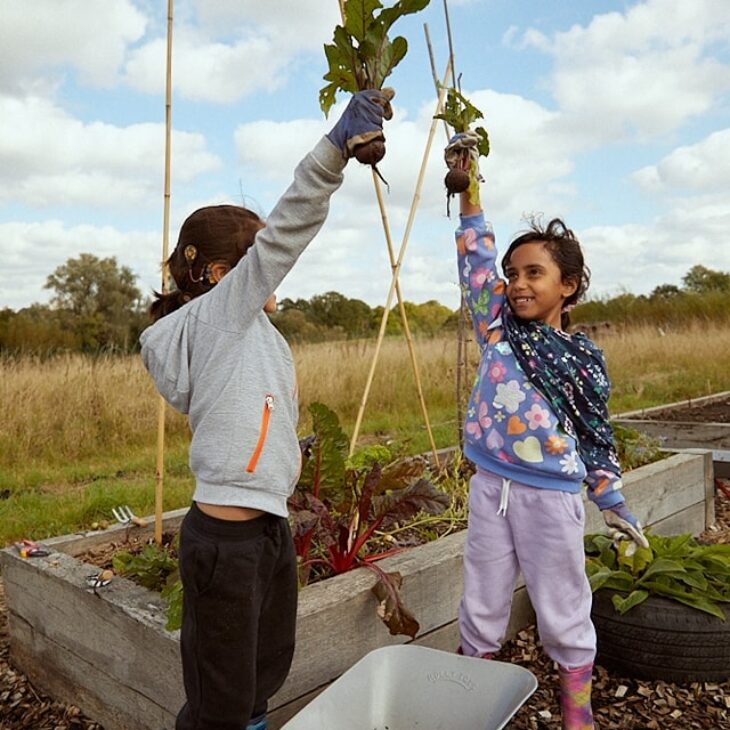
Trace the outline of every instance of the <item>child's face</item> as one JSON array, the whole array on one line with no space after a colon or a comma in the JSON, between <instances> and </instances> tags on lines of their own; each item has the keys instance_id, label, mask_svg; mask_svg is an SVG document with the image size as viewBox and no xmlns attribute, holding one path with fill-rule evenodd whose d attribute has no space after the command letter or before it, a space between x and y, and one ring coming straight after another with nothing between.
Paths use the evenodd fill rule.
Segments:
<instances>
[{"instance_id":1,"label":"child's face","mask_svg":"<svg viewBox=\"0 0 730 730\"><path fill-rule=\"evenodd\" d=\"M575 291L576 287L574 283L563 281L561 271L543 242L537 241L518 246L513 252L506 270L508 282L506 291L508 300L514 313L522 319L542 321L557 329L561 327L561 312L565 299Z\"/></svg>"}]
</instances>

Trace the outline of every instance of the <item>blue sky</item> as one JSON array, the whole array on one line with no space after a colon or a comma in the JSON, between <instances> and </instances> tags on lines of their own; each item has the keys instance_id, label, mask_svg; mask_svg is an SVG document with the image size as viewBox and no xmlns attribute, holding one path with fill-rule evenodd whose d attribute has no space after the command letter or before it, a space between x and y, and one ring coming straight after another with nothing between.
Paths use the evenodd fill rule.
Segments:
<instances>
[{"instance_id":1,"label":"blue sky","mask_svg":"<svg viewBox=\"0 0 730 730\"><path fill-rule=\"evenodd\" d=\"M648 293L659 283L677 283L693 264L730 271L730 52L730 3L725 0L582 0L578 3L547 3L534 0L448 0L457 66L463 90L484 113L493 151L482 163L484 206L503 249L532 213L563 217L583 243L593 275L592 296ZM113 257L134 271L145 294L159 286L162 241L166 0L0 0L0 307L18 308L50 299L44 280L59 264L84 252ZM171 247L182 219L201 204L243 203L265 217L288 185L295 164L331 126L339 107L325 120L317 104L326 62L322 48L339 20L338 0L175 0L173 48ZM390 268L370 171L352 161L324 228L280 287L279 296L298 298L335 290L373 305L384 304L390 285ZM440 76L448 57L442 0L432 0L425 12L399 20L393 30L409 39L409 54L388 80L396 90L394 119L386 124L388 153L380 168L391 187L384 200L396 251L400 246L436 103L423 26L428 24ZM453 308L458 304L452 237L456 220L447 218L442 184L444 131L437 127L414 225L406 250L400 280L404 298L416 302L436 299Z\"/></svg>"}]
</instances>

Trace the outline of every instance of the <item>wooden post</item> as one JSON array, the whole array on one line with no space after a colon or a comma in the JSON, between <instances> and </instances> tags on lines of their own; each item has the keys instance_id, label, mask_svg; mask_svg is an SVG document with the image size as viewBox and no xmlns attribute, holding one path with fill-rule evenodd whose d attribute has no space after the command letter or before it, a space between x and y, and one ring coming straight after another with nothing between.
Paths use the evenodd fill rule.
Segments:
<instances>
[{"instance_id":1,"label":"wooden post","mask_svg":"<svg viewBox=\"0 0 730 730\"><path fill-rule=\"evenodd\" d=\"M164 197L163 212L162 276L161 290L164 295L169 289L167 260L169 256L170 169L171 145L171 86L173 7L173 0L168 0L167 35L165 125ZM164 449L166 404L164 398L160 395L158 409L158 424L155 491L155 540L158 545L162 542L163 486L164 478Z\"/></svg>"}]
</instances>

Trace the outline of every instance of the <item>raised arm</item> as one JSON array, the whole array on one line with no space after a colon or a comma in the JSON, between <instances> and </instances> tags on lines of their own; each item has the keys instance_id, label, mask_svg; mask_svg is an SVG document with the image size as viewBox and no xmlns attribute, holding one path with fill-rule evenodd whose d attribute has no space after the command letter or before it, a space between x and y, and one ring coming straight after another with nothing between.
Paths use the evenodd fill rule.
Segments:
<instances>
[{"instance_id":1,"label":"raised arm","mask_svg":"<svg viewBox=\"0 0 730 730\"><path fill-rule=\"evenodd\" d=\"M505 285L498 272L496 265L497 252L494 235L490 224L485 221L478 193L474 194L467 191L460 194L460 225L456 232L459 277L461 289L466 303L470 311L476 338L481 348L486 344L488 328L499 315L504 299Z\"/></svg>"},{"instance_id":2,"label":"raised arm","mask_svg":"<svg viewBox=\"0 0 730 730\"><path fill-rule=\"evenodd\" d=\"M265 223L265 227L257 233L255 243L239 263L206 297L200 308L208 307L214 310L215 321L240 329L263 309L264 304L278 286L322 226L328 213L330 197L341 185L346 161L355 153L355 143L376 134L382 136L382 124L390 99L378 90L365 90L354 95L340 118L333 128L297 166L293 182L275 206Z\"/></svg>"}]
</instances>

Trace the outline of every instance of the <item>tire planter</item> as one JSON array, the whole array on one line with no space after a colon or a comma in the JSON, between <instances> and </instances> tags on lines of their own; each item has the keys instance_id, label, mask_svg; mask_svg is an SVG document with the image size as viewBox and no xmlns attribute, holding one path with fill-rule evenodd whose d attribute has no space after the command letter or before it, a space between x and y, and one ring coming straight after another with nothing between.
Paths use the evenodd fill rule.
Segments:
<instances>
[{"instance_id":1,"label":"tire planter","mask_svg":"<svg viewBox=\"0 0 730 730\"><path fill-rule=\"evenodd\" d=\"M643 603L622 615L615 610L612 601L613 591L603 589L596 592L593 597L592 619L596 629L598 649L597 662L607 668L633 678L681 683L705 681L723 681L730 677L730 610L725 606L726 621L680 603L658 596L651 596Z\"/></svg>"}]
</instances>

